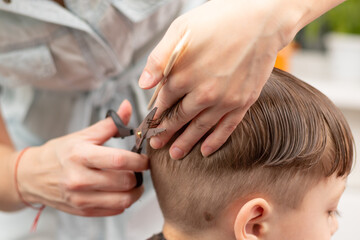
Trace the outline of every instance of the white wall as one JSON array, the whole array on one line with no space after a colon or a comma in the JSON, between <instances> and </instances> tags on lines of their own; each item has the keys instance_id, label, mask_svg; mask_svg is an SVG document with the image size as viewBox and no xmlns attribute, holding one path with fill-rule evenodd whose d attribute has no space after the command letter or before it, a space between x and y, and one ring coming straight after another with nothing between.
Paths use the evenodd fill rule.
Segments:
<instances>
[{"instance_id":1,"label":"white wall","mask_svg":"<svg viewBox=\"0 0 360 240\"><path fill-rule=\"evenodd\" d=\"M341 79L336 79L332 76L329 62L325 54L314 52L300 52L295 53L292 59L290 72L296 76L314 86L328 96L340 109L344 114L349 124L355 139L356 149L357 154L353 170L348 179L347 187L341 200L338 208L341 214L339 218L339 229L333 238L336 240L352 240L360 239L360 227L358 219L360 215L360 165L359 161L360 151L360 79L355 80Z\"/></svg>"}]
</instances>

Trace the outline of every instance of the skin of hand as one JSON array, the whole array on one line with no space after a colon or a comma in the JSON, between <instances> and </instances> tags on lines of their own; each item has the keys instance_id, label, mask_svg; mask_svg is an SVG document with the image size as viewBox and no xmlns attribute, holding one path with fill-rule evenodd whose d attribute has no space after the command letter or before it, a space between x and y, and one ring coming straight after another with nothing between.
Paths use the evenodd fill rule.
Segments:
<instances>
[{"instance_id":1,"label":"skin of hand","mask_svg":"<svg viewBox=\"0 0 360 240\"><path fill-rule=\"evenodd\" d=\"M252 1L242 0L212 0L186 13L175 20L171 25L163 38L151 53L139 81L139 87L146 89L153 88L162 78L163 71L174 48L184 34L189 30L190 32L187 45L175 64L165 84L160 91L154 106L159 107L155 117L160 115L163 111L179 101L179 114L171 119L163 122L159 127L168 129L165 133L151 139L150 143L153 148L157 149L165 145L177 130L189 123L184 133L180 135L170 148L170 156L175 159L180 159L186 155L200 138L213 127L214 129L202 144L201 151L204 156L208 156L219 148L227 139L242 119L247 110L257 99L274 65L278 51L291 42L297 32L307 24L344 0L305 0L301 1L291 0L256 0Z\"/></svg>"},{"instance_id":2,"label":"skin of hand","mask_svg":"<svg viewBox=\"0 0 360 240\"><path fill-rule=\"evenodd\" d=\"M39 147L32 147L24 154L18 168L18 185L22 196L28 203L40 203L75 215L86 216L109 216L119 214L138 200L143 192L143 186L135 189L136 182L134 171L138 172L148 169L148 158L143 155L120 149L116 149L102 146L105 142L116 134L117 130L111 118L107 118L83 130L50 141ZM124 123L128 123L131 115L131 106L128 101L124 101L117 111ZM17 202L21 205L21 200L17 196Z\"/></svg>"}]
</instances>

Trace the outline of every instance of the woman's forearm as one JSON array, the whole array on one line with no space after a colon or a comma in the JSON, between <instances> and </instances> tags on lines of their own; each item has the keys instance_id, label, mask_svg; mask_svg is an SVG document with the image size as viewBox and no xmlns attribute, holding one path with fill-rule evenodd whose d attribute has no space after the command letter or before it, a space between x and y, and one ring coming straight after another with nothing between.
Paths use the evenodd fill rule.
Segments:
<instances>
[{"instance_id":1,"label":"woman's forearm","mask_svg":"<svg viewBox=\"0 0 360 240\"><path fill-rule=\"evenodd\" d=\"M18 197L14 181L14 167L17 154L15 150L6 128L5 124L0 113L0 211L14 211L19 209L23 207L23 205Z\"/></svg>"},{"instance_id":2,"label":"woman's forearm","mask_svg":"<svg viewBox=\"0 0 360 240\"><path fill-rule=\"evenodd\" d=\"M12 148L8 146L4 145L0 145L0 160L1 158L0 165L0 211L13 211L21 209L24 205L21 202L17 194L14 179L14 169L15 161L17 156L17 152Z\"/></svg>"},{"instance_id":3,"label":"woman's forearm","mask_svg":"<svg viewBox=\"0 0 360 240\"><path fill-rule=\"evenodd\" d=\"M302 1L294 0L279 0L282 2L279 6L280 12L291 12L286 15L289 16L293 16L289 23L284 30L283 34L286 36L287 41L291 41L298 32L304 27L328 11L345 1L346 0L300 0Z\"/></svg>"},{"instance_id":4,"label":"woman's forearm","mask_svg":"<svg viewBox=\"0 0 360 240\"><path fill-rule=\"evenodd\" d=\"M305 26L323 14L345 1L346 0L308 0L304 2L307 4L308 10L304 16L303 17L301 22L300 23L300 28L304 27Z\"/></svg>"}]
</instances>

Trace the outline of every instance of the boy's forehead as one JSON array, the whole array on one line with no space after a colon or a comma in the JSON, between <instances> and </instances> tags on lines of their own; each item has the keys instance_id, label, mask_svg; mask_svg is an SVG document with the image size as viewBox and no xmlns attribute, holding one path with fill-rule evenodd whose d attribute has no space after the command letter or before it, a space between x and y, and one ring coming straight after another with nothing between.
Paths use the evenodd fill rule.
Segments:
<instances>
[{"instance_id":1,"label":"boy's forehead","mask_svg":"<svg viewBox=\"0 0 360 240\"><path fill-rule=\"evenodd\" d=\"M337 199L339 199L344 192L346 188L347 178L348 177L338 177L334 179L332 183L329 183L331 190L331 191L333 194L331 197L336 200Z\"/></svg>"},{"instance_id":2,"label":"boy's forehead","mask_svg":"<svg viewBox=\"0 0 360 240\"><path fill-rule=\"evenodd\" d=\"M316 202L322 203L324 204L328 203L337 202L340 198L344 191L346 187L347 177L337 177L335 173L333 175L322 180L316 184L311 188L310 189L304 198L303 207L307 207L305 205L309 204L313 204Z\"/></svg>"}]
</instances>

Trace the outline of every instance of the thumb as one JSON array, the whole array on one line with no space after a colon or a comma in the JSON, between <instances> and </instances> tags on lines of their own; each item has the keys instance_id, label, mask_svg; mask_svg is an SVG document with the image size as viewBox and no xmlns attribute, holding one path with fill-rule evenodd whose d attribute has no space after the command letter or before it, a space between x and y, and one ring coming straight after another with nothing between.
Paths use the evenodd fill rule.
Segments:
<instances>
[{"instance_id":1,"label":"thumb","mask_svg":"<svg viewBox=\"0 0 360 240\"><path fill-rule=\"evenodd\" d=\"M88 139L94 143L94 144L101 145L111 138L111 137L115 136L117 132L117 128L114 123L112 119L108 117L83 130L82 131L86 135ZM124 124L127 125L130 119L132 112L132 108L130 103L128 100L124 100L119 107L117 113L120 117Z\"/></svg>"},{"instance_id":2,"label":"thumb","mask_svg":"<svg viewBox=\"0 0 360 240\"><path fill-rule=\"evenodd\" d=\"M132 113L132 107L130 102L126 99L120 104L118 111L117 112L119 115L124 124L127 125L129 123Z\"/></svg>"},{"instance_id":3,"label":"thumb","mask_svg":"<svg viewBox=\"0 0 360 240\"><path fill-rule=\"evenodd\" d=\"M141 75L139 79L139 86L144 89L149 89L154 87L160 82L163 77L163 73L166 66L174 49L185 33L186 31L185 27L181 24L175 21L171 25L167 31L162 39L149 55L147 62Z\"/></svg>"}]
</instances>

